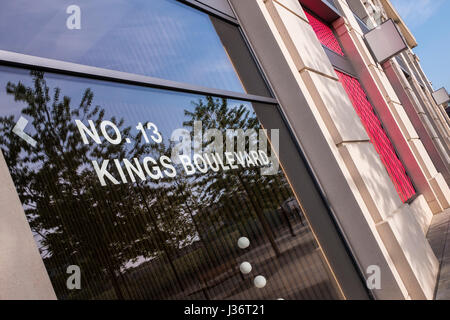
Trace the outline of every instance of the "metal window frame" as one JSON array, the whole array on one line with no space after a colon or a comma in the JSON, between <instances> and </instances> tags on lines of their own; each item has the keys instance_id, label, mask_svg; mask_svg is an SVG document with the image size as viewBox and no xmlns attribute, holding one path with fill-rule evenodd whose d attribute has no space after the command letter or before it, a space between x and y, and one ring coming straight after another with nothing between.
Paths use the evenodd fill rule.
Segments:
<instances>
[{"instance_id":1,"label":"metal window frame","mask_svg":"<svg viewBox=\"0 0 450 320\"><path fill-rule=\"evenodd\" d=\"M390 19L388 19L383 22L380 26L387 23L392 23L395 28L397 29L398 33L399 34L404 46L404 48L392 54L381 61L379 61L368 41L366 37L369 33L378 28L373 28L368 31L364 33L363 38L364 42L370 53L375 61L381 65L386 62L408 49L408 45L404 37L398 28L398 27L394 20Z\"/></svg>"},{"instance_id":2,"label":"metal window frame","mask_svg":"<svg viewBox=\"0 0 450 320\"><path fill-rule=\"evenodd\" d=\"M361 300L374 299L374 295L366 285L365 272L359 263L348 238L345 234L322 185L308 157L304 152L303 148L287 117L286 112L281 105L277 104L278 111L283 121L284 127L288 132L294 147L287 149L290 154L280 155L280 160L287 172L294 169L292 174L287 174L292 183L293 192L297 195L304 208L308 208L306 215L310 217L310 226L315 235L315 239L319 244L339 285L345 294L345 298ZM257 44L250 42L251 36L247 34L245 28L240 26L246 40L252 53L258 52L254 47L261 44L262 40L267 52L255 58L260 66L267 65L267 56L270 56L270 61L276 61L275 65L282 68L276 72L286 72L283 56L279 55L278 47L271 37L263 40L258 36L253 37L258 39ZM259 11L255 10L255 1L228 0L231 5L240 24L245 25L252 31L255 27L254 22L264 18ZM308 180L302 180L292 164L299 157L300 163L308 172ZM295 79L285 80L288 88L298 93ZM269 90L273 91L274 97L278 94L272 89L276 84L272 85L270 79L261 68L263 77L267 79ZM250 17L246 23L239 19L239 10L243 10L245 18ZM298 102L299 108L307 103L302 93ZM290 78L290 73L286 73L286 78ZM267 24L258 27L267 28Z\"/></svg>"},{"instance_id":3,"label":"metal window frame","mask_svg":"<svg viewBox=\"0 0 450 320\"><path fill-rule=\"evenodd\" d=\"M414 75L414 76L418 82L420 86L424 89L425 89L425 85L421 78L418 74L413 68L412 71Z\"/></svg>"},{"instance_id":4,"label":"metal window frame","mask_svg":"<svg viewBox=\"0 0 450 320\"><path fill-rule=\"evenodd\" d=\"M334 5L333 1L325 0L299 0L300 4L304 9L306 7L309 11L314 12L316 16L320 17L323 20L329 23L337 19L342 16L342 15L338 8Z\"/></svg>"}]
</instances>

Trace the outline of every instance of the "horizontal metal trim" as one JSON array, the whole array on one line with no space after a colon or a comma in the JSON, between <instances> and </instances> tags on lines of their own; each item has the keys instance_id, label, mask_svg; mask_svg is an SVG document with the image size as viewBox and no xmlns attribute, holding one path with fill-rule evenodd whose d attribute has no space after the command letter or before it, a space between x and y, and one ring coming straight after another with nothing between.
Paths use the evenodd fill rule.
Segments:
<instances>
[{"instance_id":1,"label":"horizontal metal trim","mask_svg":"<svg viewBox=\"0 0 450 320\"><path fill-rule=\"evenodd\" d=\"M336 53L325 46L321 46L324 48L325 52L329 59L333 67L345 73L351 75L349 76L357 77L356 73L353 67L350 62L347 58Z\"/></svg>"},{"instance_id":2,"label":"horizontal metal trim","mask_svg":"<svg viewBox=\"0 0 450 320\"><path fill-rule=\"evenodd\" d=\"M370 31L370 29L354 12L353 14L354 16L357 21L357 22L362 30L362 31L364 34Z\"/></svg>"},{"instance_id":3,"label":"horizontal metal trim","mask_svg":"<svg viewBox=\"0 0 450 320\"><path fill-rule=\"evenodd\" d=\"M182 92L220 97L253 102L259 102L271 104L278 104L277 100L273 98L231 91L210 88L152 77L101 68L44 58L1 50L0 51L0 64L3 65L25 68L35 69L53 73L71 75L81 77L115 82L162 89Z\"/></svg>"},{"instance_id":4,"label":"horizontal metal trim","mask_svg":"<svg viewBox=\"0 0 450 320\"><path fill-rule=\"evenodd\" d=\"M225 20L233 24L238 26L238 20L234 17L213 7L201 2L202 1L190 0L177 0L177 1L195 8L212 15L216 16Z\"/></svg>"}]
</instances>

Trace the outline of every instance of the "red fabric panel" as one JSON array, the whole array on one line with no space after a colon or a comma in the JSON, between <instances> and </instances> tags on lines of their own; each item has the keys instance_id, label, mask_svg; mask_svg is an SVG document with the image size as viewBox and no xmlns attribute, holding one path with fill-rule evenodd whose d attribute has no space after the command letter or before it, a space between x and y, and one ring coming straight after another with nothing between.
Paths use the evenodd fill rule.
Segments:
<instances>
[{"instance_id":1,"label":"red fabric panel","mask_svg":"<svg viewBox=\"0 0 450 320\"><path fill-rule=\"evenodd\" d=\"M347 93L369 136L371 141L385 166L390 177L402 201L405 202L417 193L416 192L408 175L402 163L398 157L391 142L387 136L383 128L379 119L375 113L371 104L368 100L362 87L357 79L341 72L336 70L336 72Z\"/></svg>"},{"instance_id":2,"label":"red fabric panel","mask_svg":"<svg viewBox=\"0 0 450 320\"><path fill-rule=\"evenodd\" d=\"M342 56L344 56L342 49L338 41L331 28L324 22L320 20L308 12L306 10L305 13L309 21L321 44L332 50Z\"/></svg>"}]
</instances>

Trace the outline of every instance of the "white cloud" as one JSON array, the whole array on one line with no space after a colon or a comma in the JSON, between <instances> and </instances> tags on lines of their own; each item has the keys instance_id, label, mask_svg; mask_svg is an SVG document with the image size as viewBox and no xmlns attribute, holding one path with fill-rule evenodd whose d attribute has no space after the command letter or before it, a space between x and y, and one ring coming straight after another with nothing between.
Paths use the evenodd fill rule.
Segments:
<instances>
[{"instance_id":1,"label":"white cloud","mask_svg":"<svg viewBox=\"0 0 450 320\"><path fill-rule=\"evenodd\" d=\"M401 17L405 20L406 24L411 27L416 27L426 22L439 8L444 1L445 0L413 0L415 1L407 0L391 0L392 3L399 13Z\"/></svg>"}]
</instances>

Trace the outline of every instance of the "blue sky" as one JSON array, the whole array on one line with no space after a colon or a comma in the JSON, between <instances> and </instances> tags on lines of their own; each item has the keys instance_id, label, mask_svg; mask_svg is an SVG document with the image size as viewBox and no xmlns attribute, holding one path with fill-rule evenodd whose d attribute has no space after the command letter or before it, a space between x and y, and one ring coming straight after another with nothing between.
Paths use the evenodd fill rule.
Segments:
<instances>
[{"instance_id":1,"label":"blue sky","mask_svg":"<svg viewBox=\"0 0 450 320\"><path fill-rule=\"evenodd\" d=\"M450 0L390 0L394 5L416 38L419 46L412 50L419 56L423 68L429 79L433 84L434 89L438 89L444 86L450 91Z\"/></svg>"}]
</instances>

